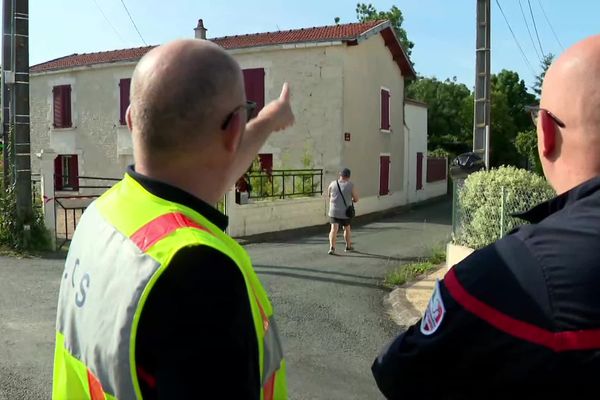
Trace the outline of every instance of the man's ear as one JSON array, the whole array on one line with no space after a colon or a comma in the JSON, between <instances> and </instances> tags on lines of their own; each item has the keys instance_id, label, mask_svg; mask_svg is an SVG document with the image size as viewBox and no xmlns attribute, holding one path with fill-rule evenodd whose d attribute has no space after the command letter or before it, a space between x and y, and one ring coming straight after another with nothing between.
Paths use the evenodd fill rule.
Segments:
<instances>
[{"instance_id":1,"label":"man's ear","mask_svg":"<svg viewBox=\"0 0 600 400\"><path fill-rule=\"evenodd\" d=\"M557 131L557 127L555 122L545 110L541 110L539 114L542 132L540 145L542 146L541 150L543 157L550 158L556 149Z\"/></svg>"},{"instance_id":2,"label":"man's ear","mask_svg":"<svg viewBox=\"0 0 600 400\"><path fill-rule=\"evenodd\" d=\"M223 132L223 139L226 150L234 154L238 149L242 138L242 134L245 126L240 116L239 111L233 114L231 119Z\"/></svg>"},{"instance_id":3,"label":"man's ear","mask_svg":"<svg viewBox=\"0 0 600 400\"><path fill-rule=\"evenodd\" d=\"M133 130L132 124L131 109L131 105L129 105L126 110L125 117L126 123L130 132Z\"/></svg>"}]
</instances>

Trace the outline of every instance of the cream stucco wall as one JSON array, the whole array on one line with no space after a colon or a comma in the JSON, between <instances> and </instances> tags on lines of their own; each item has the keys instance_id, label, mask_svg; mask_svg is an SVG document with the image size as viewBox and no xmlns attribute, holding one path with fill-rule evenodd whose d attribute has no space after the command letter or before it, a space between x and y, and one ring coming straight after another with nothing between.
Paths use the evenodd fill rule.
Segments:
<instances>
[{"instance_id":1,"label":"cream stucco wall","mask_svg":"<svg viewBox=\"0 0 600 400\"><path fill-rule=\"evenodd\" d=\"M34 155L42 151L52 151L58 154L79 154L79 175L107 177L121 177L128 164L133 162L131 141L127 128L120 125L119 118L120 97L119 84L120 79L130 78L135 64L128 63L53 73L32 74L30 87L31 114L32 172L40 172L40 159ZM64 129L53 129L53 104L52 87L64 84L71 84L72 117L73 127Z\"/></svg>"},{"instance_id":2,"label":"cream stucco wall","mask_svg":"<svg viewBox=\"0 0 600 400\"><path fill-rule=\"evenodd\" d=\"M425 189L426 184L427 152L427 115L428 111L426 107L409 103L405 103L405 118L406 146L407 150L406 159L407 176L408 178L407 184L408 202L412 203L425 200L427 196ZM423 163L422 174L423 190L416 190L417 178L417 153L420 152L424 154Z\"/></svg>"},{"instance_id":3,"label":"cream stucco wall","mask_svg":"<svg viewBox=\"0 0 600 400\"><path fill-rule=\"evenodd\" d=\"M266 201L261 201L243 205L237 205L232 201L228 201L227 210L230 222L228 232L231 236L240 237L270 232L276 232L286 230L318 225L327 223L328 219L326 215L326 200L322 197Z\"/></svg>"},{"instance_id":4,"label":"cream stucco wall","mask_svg":"<svg viewBox=\"0 0 600 400\"><path fill-rule=\"evenodd\" d=\"M33 75L31 80L32 138L33 153L38 153L41 149L52 150L58 154L80 154L80 175L103 176L120 176L127 164L132 162L131 138L127 129L119 124L119 79L130 77L135 64L123 66L109 65L75 71ZM339 148L342 120L343 97L342 78L343 46L334 44L329 46L295 47L290 48L276 47L270 49L238 51L231 52L242 68L265 68L265 104L279 96L283 82L288 81L291 87L293 107L296 117L296 124L287 130L272 135L260 152L273 153L275 168L303 168L308 161L309 167L336 170L341 163L341 156ZM52 86L69 83L72 87L72 105L73 129L53 129L52 124ZM33 158L34 171L39 170L39 163Z\"/></svg>"},{"instance_id":5,"label":"cream stucco wall","mask_svg":"<svg viewBox=\"0 0 600 400\"><path fill-rule=\"evenodd\" d=\"M352 178L362 199L357 208L357 213L362 214L401 205L406 203L405 184L403 109L404 97L404 79L400 69L387 48L381 35L376 34L354 46L346 47L344 61L344 95L343 122L344 132L351 133L351 141L344 141L342 136L343 164L352 170ZM380 155L390 155L390 194L379 197L379 185ZM381 88L389 89L391 95L390 102L390 132L382 131L380 117Z\"/></svg>"},{"instance_id":6,"label":"cream stucco wall","mask_svg":"<svg viewBox=\"0 0 600 400\"><path fill-rule=\"evenodd\" d=\"M292 95L292 105L296 118L295 125L282 132L276 133L271 136L260 152L274 154L274 168L301 168L305 166L302 160L306 157L310 167L336 170L342 161L339 146L342 127L343 92L342 81L342 67L344 52L344 47L340 45L327 46L298 47L292 46L231 53L243 69L254 68L265 68L265 103L275 99L280 95L282 85L285 81L289 82Z\"/></svg>"}]
</instances>

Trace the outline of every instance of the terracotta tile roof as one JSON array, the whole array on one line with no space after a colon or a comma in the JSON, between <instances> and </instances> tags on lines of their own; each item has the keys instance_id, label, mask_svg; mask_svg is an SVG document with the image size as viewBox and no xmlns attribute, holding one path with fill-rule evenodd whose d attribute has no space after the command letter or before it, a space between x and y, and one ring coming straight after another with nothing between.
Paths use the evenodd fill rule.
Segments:
<instances>
[{"instance_id":1,"label":"terracotta tile roof","mask_svg":"<svg viewBox=\"0 0 600 400\"><path fill-rule=\"evenodd\" d=\"M116 62L131 61L137 61L150 50L156 46L143 47L92 53L78 54L73 54L52 60L29 67L31 73L65 69L74 67Z\"/></svg>"},{"instance_id":2,"label":"terracotta tile roof","mask_svg":"<svg viewBox=\"0 0 600 400\"><path fill-rule=\"evenodd\" d=\"M355 23L280 31L212 38L210 40L226 49L233 49L285 44L332 41L343 41L355 44L358 37L373 28L387 22L383 20L360 23ZM136 61L156 46L143 47L83 54L74 54L52 60L32 66L29 72L34 73L107 63L130 61ZM411 66L407 71L406 66L410 64L404 54L401 67L404 75L411 76L413 72ZM399 55L394 54L394 59L398 62ZM384 37L388 46L390 39ZM387 28L390 32L392 28Z\"/></svg>"},{"instance_id":3,"label":"terracotta tile roof","mask_svg":"<svg viewBox=\"0 0 600 400\"><path fill-rule=\"evenodd\" d=\"M370 29L386 21L383 20L360 23L355 23L318 27L307 28L284 31L269 32L263 33L229 36L211 39L214 42L227 49L254 47L270 45L298 43L343 40L353 40Z\"/></svg>"}]
</instances>

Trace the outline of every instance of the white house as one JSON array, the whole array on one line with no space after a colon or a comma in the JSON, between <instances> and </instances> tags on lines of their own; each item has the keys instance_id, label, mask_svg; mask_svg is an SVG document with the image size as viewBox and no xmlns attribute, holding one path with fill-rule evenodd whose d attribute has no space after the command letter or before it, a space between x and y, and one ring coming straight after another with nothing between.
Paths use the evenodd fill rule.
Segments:
<instances>
[{"instance_id":1,"label":"white house","mask_svg":"<svg viewBox=\"0 0 600 400\"><path fill-rule=\"evenodd\" d=\"M323 170L323 190L342 167L348 167L361 197L357 215L379 211L443 194L437 187L445 186L445 176L428 191L426 155L427 151L426 108L404 100L405 81L416 77L413 68L388 21L367 22L216 38L209 39L226 49L239 63L244 73L247 97L261 106L277 97L284 81L290 82L296 124L282 133L274 134L261 151L261 159L271 169L317 168ZM53 182L59 197L67 191L74 197L91 193L81 182L87 177L120 178L127 165L133 162L131 139L124 122L124 113L128 105L130 79L136 62L153 47L147 47L86 54L73 54L31 67L31 108L32 168L46 176L56 176ZM322 196L259 202L245 205L236 205L232 197L227 204L231 235L240 236L318 224L326 222L326 202ZM195 36L202 38L206 31L200 20ZM52 188L46 177L46 197ZM417 168L423 179L410 180L417 175Z\"/></svg>"}]
</instances>

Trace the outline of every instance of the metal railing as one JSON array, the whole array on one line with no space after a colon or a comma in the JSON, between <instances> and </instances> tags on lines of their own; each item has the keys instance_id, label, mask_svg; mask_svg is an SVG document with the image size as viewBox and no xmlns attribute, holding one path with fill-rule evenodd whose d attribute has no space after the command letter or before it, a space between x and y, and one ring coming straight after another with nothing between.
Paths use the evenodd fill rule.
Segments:
<instances>
[{"instance_id":1,"label":"metal railing","mask_svg":"<svg viewBox=\"0 0 600 400\"><path fill-rule=\"evenodd\" d=\"M68 192L74 189L68 188L54 191L55 217L55 228L57 249L61 248L72 239L71 237L83 212L95 199L99 197L116 183L122 179L119 178L91 177L87 176L77 176L77 192L85 191L90 193L69 195L63 194L57 195L57 192ZM59 209L63 210L61 223L64 227L64 232L59 231ZM58 179L69 178L69 176L55 175L54 180ZM70 232L69 228L72 224L72 231Z\"/></svg>"},{"instance_id":2,"label":"metal railing","mask_svg":"<svg viewBox=\"0 0 600 400\"><path fill-rule=\"evenodd\" d=\"M323 169L293 169L291 170L273 170L269 172L263 171L253 171L245 175L250 184L248 197L255 200L270 199L280 199L304 197L310 197L323 194Z\"/></svg>"}]
</instances>

